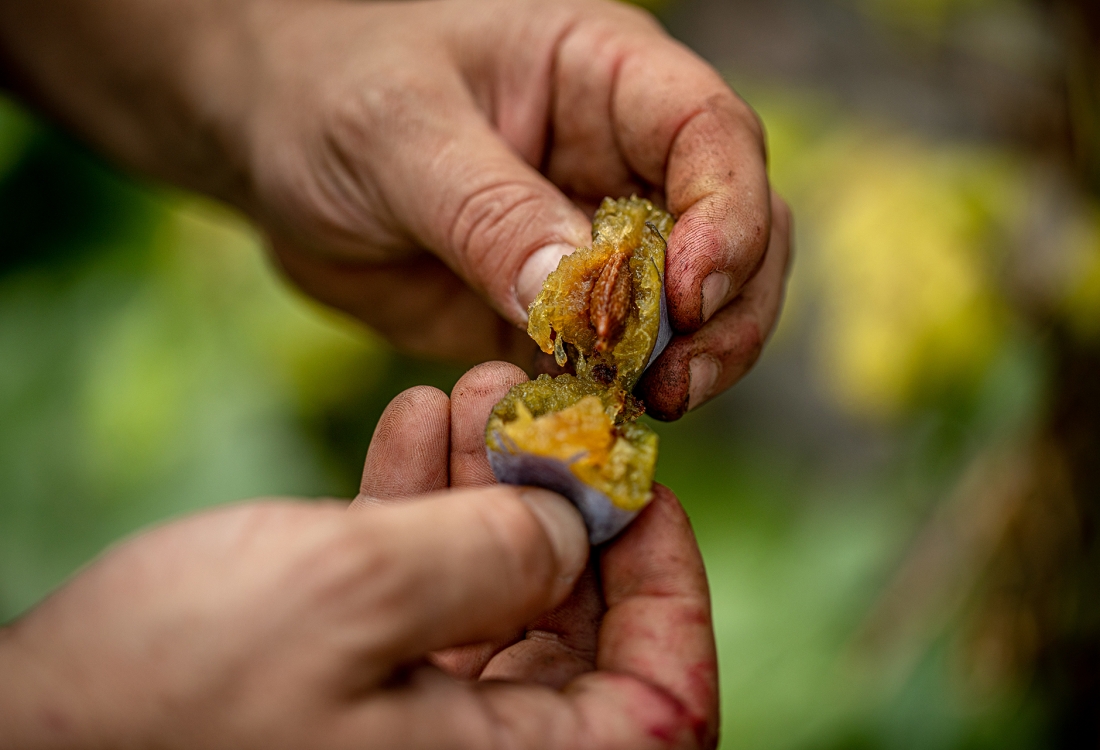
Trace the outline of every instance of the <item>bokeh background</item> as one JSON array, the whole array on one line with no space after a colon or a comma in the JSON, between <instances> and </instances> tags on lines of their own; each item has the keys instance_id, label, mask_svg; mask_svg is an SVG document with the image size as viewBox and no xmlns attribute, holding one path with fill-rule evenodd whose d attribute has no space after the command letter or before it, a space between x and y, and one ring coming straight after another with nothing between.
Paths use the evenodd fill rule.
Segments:
<instances>
[{"instance_id":1,"label":"bokeh background","mask_svg":"<svg viewBox=\"0 0 1100 750\"><path fill-rule=\"evenodd\" d=\"M1084 0L668 0L651 6L673 33L713 63L761 114L770 135L771 177L797 213L797 253L785 317L756 370L726 396L675 424L655 424L663 439L658 478L678 491L691 515L709 567L720 651L725 748L896 749L1096 747L1100 737L1100 558L1096 536L1100 483L1100 15ZM306 301L279 281L263 257L262 238L233 212L204 200L118 173L10 100L0 100L0 622L16 617L112 541L152 522L223 502L266 494L352 496L373 425L390 397L424 382L449 390L463 368L409 359L354 324Z\"/></svg>"}]
</instances>

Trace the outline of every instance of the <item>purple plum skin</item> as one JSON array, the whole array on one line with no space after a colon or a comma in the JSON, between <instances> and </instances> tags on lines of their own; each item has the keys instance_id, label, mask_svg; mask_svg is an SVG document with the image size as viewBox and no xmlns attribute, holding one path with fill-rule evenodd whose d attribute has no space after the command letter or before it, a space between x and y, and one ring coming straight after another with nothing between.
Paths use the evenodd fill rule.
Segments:
<instances>
[{"instance_id":1,"label":"purple plum skin","mask_svg":"<svg viewBox=\"0 0 1100 750\"><path fill-rule=\"evenodd\" d=\"M520 452L498 451L488 447L487 452L490 465L498 481L505 484L537 486L559 493L571 501L581 514L588 530L589 540L592 545L598 545L611 539L626 527L639 511L627 511L615 506L607 495L585 483L571 471L568 464L557 459Z\"/></svg>"}]
</instances>

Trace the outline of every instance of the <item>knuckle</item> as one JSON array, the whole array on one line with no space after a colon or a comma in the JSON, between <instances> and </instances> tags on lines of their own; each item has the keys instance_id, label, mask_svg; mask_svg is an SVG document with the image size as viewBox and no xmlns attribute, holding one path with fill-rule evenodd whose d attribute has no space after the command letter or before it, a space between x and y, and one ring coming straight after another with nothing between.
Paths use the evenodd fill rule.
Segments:
<instances>
[{"instance_id":1,"label":"knuckle","mask_svg":"<svg viewBox=\"0 0 1100 750\"><path fill-rule=\"evenodd\" d=\"M649 31L655 31L663 33L664 30L654 14L649 10L638 5L622 3L615 3L616 10L626 19Z\"/></svg>"},{"instance_id":2,"label":"knuckle","mask_svg":"<svg viewBox=\"0 0 1100 750\"><path fill-rule=\"evenodd\" d=\"M423 116L426 91L438 86L430 81L425 81L422 74L403 66L391 65L370 71L370 75L357 75L349 80L345 77L337 79L322 95L322 116L334 132L368 146L373 134L406 127L407 123Z\"/></svg>"},{"instance_id":3,"label":"knuckle","mask_svg":"<svg viewBox=\"0 0 1100 750\"><path fill-rule=\"evenodd\" d=\"M714 72L716 79L719 83L718 90L706 98L704 110L721 122L730 122L737 128L747 132L763 152L766 139L766 127L761 117L743 98Z\"/></svg>"},{"instance_id":4,"label":"knuckle","mask_svg":"<svg viewBox=\"0 0 1100 750\"><path fill-rule=\"evenodd\" d=\"M759 357L763 350L765 337L760 325L754 318L744 318L732 340L725 359L731 364L743 367L751 367ZM735 370L738 368L725 368Z\"/></svg>"},{"instance_id":5,"label":"knuckle","mask_svg":"<svg viewBox=\"0 0 1100 750\"><path fill-rule=\"evenodd\" d=\"M747 103L742 99L735 95L737 103L737 110L738 118L742 126L746 128L763 149L766 142L766 127L760 115Z\"/></svg>"},{"instance_id":6,"label":"knuckle","mask_svg":"<svg viewBox=\"0 0 1100 750\"><path fill-rule=\"evenodd\" d=\"M523 241L523 233L531 221L520 217L533 215L532 207L538 205L543 197L540 190L534 185L520 180L503 179L488 182L468 193L455 210L448 231L448 242L457 254L459 262L465 265L468 271L486 278L507 270L500 267L505 257L523 258L527 256L537 243ZM503 248L512 249L512 253L499 252ZM511 274L504 273L505 278L511 279Z\"/></svg>"}]
</instances>

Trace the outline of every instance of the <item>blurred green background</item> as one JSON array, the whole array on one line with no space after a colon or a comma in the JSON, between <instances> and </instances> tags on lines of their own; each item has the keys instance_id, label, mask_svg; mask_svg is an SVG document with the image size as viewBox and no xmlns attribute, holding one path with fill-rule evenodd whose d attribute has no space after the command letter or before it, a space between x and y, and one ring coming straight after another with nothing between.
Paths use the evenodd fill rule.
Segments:
<instances>
[{"instance_id":1,"label":"blurred green background","mask_svg":"<svg viewBox=\"0 0 1100 750\"><path fill-rule=\"evenodd\" d=\"M725 748L1019 748L1096 746L1100 691L1100 590L1096 549L1100 424L1100 105L1099 22L1086 3L1007 0L671 0L651 5L673 33L713 62L760 113L769 131L772 179L796 211L797 251L786 311L773 341L752 375L715 403L675 424L655 424L662 437L659 479L678 492L691 515L709 567L720 651ZM449 390L462 369L403 357L367 331L303 299L280 282L263 256L262 239L240 217L205 200L122 176L11 101L0 101L0 621L16 617L112 541L149 523L214 504L261 495L352 496L374 423L390 397L424 382Z\"/></svg>"}]
</instances>

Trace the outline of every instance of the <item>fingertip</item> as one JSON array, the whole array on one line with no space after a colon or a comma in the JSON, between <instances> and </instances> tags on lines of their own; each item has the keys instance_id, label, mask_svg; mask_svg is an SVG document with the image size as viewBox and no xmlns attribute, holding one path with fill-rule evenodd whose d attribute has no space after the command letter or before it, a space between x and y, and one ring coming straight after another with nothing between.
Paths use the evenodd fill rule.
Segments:
<instances>
[{"instance_id":1,"label":"fingertip","mask_svg":"<svg viewBox=\"0 0 1100 750\"><path fill-rule=\"evenodd\" d=\"M517 366L503 362L488 362L473 368L461 377L452 390L450 406L451 434L450 480L454 487L482 486L494 484L496 480L489 466L485 451L484 431L492 409L505 395L511 387L528 380L526 373Z\"/></svg>"},{"instance_id":2,"label":"fingertip","mask_svg":"<svg viewBox=\"0 0 1100 750\"><path fill-rule=\"evenodd\" d=\"M670 237L666 292L670 305L670 316L677 331L686 332L698 330L720 310L737 296L758 270L767 251L771 229L771 209L766 200L761 207L750 201L735 201L721 193L717 192L699 201L679 218Z\"/></svg>"},{"instance_id":3,"label":"fingertip","mask_svg":"<svg viewBox=\"0 0 1100 750\"><path fill-rule=\"evenodd\" d=\"M529 380L526 373L516 365L500 361L493 361L480 364L472 368L459 378L452 390L451 399L465 404L474 399L483 400L502 398L512 386Z\"/></svg>"},{"instance_id":4,"label":"fingertip","mask_svg":"<svg viewBox=\"0 0 1100 750\"><path fill-rule=\"evenodd\" d=\"M655 482L652 487L653 498L628 528L613 543L610 547L643 548L657 544L653 535L663 538L671 533L682 538L693 537L690 521L685 510L675 493L665 485Z\"/></svg>"},{"instance_id":5,"label":"fingertip","mask_svg":"<svg viewBox=\"0 0 1100 750\"><path fill-rule=\"evenodd\" d=\"M385 409L375 428L365 461L359 496L380 500L416 495L444 488L448 485L448 458L450 427L450 400L441 390L427 386L418 386L399 393Z\"/></svg>"}]
</instances>

